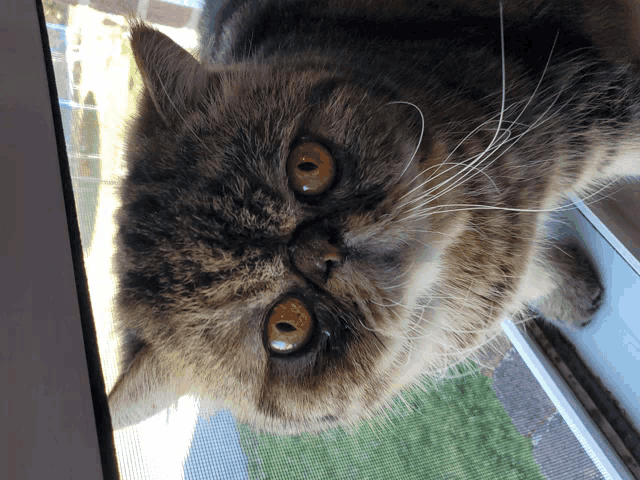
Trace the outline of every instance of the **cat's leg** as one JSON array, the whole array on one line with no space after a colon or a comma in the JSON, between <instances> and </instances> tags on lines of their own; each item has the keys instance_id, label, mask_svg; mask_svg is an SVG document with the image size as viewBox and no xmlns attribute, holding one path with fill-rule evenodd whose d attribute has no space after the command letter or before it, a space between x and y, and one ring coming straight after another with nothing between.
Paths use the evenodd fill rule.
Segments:
<instances>
[{"instance_id":1,"label":"cat's leg","mask_svg":"<svg viewBox=\"0 0 640 480\"><path fill-rule=\"evenodd\" d=\"M523 293L531 308L538 312L550 322L557 325L574 329L587 325L603 302L604 292L598 273L588 255L581 246L573 243L551 245L545 250L540 252L532 263L523 285Z\"/></svg>"}]
</instances>

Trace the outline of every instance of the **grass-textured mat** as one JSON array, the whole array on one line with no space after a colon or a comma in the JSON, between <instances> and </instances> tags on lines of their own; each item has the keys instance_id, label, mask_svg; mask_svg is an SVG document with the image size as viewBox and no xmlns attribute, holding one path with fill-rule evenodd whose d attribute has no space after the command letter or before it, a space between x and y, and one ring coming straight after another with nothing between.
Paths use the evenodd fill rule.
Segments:
<instances>
[{"instance_id":1,"label":"grass-textured mat","mask_svg":"<svg viewBox=\"0 0 640 480\"><path fill-rule=\"evenodd\" d=\"M262 480L291 479L345 480L350 479L403 479L520 480L544 480L543 476L532 457L532 440L519 434L491 388L492 380L467 369L459 371L460 377L438 383L437 388L428 380L404 395L405 402L397 400L393 409L378 421L361 425L349 435L339 428L322 435L304 435L293 437L280 437L256 433L243 426L238 425L242 447L249 460L249 478Z\"/></svg>"}]
</instances>

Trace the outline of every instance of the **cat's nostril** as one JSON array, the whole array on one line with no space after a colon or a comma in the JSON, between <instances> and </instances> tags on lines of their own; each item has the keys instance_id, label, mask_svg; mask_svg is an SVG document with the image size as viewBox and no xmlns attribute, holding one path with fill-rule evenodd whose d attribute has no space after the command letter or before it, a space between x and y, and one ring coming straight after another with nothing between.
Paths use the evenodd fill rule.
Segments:
<instances>
[{"instance_id":1,"label":"cat's nostril","mask_svg":"<svg viewBox=\"0 0 640 480\"><path fill-rule=\"evenodd\" d=\"M324 249L323 256L325 263L335 266L339 265L343 260L343 255L341 250L337 245L327 244Z\"/></svg>"},{"instance_id":2,"label":"cat's nostril","mask_svg":"<svg viewBox=\"0 0 640 480\"><path fill-rule=\"evenodd\" d=\"M331 241L326 233L317 229L307 229L301 233L295 242L292 247L292 263L298 270L301 273L317 285L321 286L326 283L330 275L332 269L340 266L344 260L344 254L342 248L337 244Z\"/></svg>"},{"instance_id":3,"label":"cat's nostril","mask_svg":"<svg viewBox=\"0 0 640 480\"><path fill-rule=\"evenodd\" d=\"M327 252L320 258L316 260L316 269L325 280L331 270L332 269L339 266L343 260L343 256L337 250L334 252Z\"/></svg>"},{"instance_id":4,"label":"cat's nostril","mask_svg":"<svg viewBox=\"0 0 640 480\"><path fill-rule=\"evenodd\" d=\"M326 262L321 260L317 260L315 263L315 272L313 276L316 278L322 278L326 277L326 276L329 271L331 266L329 262Z\"/></svg>"},{"instance_id":5,"label":"cat's nostril","mask_svg":"<svg viewBox=\"0 0 640 480\"><path fill-rule=\"evenodd\" d=\"M344 258L340 248L336 246L331 244L327 244L322 255L322 259L319 263L323 264L319 267L323 270L323 276L326 278L333 267L334 268L340 266L342 263Z\"/></svg>"}]
</instances>

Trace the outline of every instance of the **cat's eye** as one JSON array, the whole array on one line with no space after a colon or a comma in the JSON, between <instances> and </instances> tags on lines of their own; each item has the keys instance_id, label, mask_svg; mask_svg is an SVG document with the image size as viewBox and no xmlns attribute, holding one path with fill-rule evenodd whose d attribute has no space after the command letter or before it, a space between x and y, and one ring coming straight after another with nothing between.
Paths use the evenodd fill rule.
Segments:
<instances>
[{"instance_id":1,"label":"cat's eye","mask_svg":"<svg viewBox=\"0 0 640 480\"><path fill-rule=\"evenodd\" d=\"M314 142L303 142L295 147L290 153L287 164L287 171L291 188L297 193L310 196L320 194L326 191L332 185L335 175L335 163L331 154L326 148L319 144Z\"/></svg>"},{"instance_id":2,"label":"cat's eye","mask_svg":"<svg viewBox=\"0 0 640 480\"><path fill-rule=\"evenodd\" d=\"M304 347L310 339L312 335L314 323L311 315L304 303L297 298L289 297L281 301L274 307L269 316L266 327L266 335L267 345L270 350L275 353L286 354L294 353Z\"/></svg>"}]
</instances>

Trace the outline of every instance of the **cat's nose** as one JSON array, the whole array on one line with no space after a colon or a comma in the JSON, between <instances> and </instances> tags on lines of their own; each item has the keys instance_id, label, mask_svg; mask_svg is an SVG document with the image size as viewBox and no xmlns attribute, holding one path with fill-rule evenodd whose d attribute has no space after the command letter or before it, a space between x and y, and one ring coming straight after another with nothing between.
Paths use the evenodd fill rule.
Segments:
<instances>
[{"instance_id":1,"label":"cat's nose","mask_svg":"<svg viewBox=\"0 0 640 480\"><path fill-rule=\"evenodd\" d=\"M333 269L341 265L344 259L343 249L336 242L331 242L327 234L318 229L309 228L301 233L292 246L292 263L299 272L317 285L324 285L327 281Z\"/></svg>"}]
</instances>

